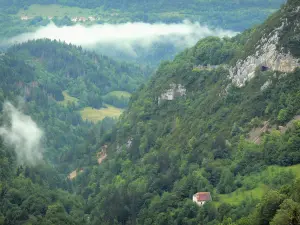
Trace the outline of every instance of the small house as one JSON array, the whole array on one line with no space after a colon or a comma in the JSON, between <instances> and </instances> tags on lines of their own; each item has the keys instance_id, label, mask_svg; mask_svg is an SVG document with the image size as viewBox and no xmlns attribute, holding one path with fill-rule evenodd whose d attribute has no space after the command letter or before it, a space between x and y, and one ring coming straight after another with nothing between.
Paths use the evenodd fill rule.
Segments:
<instances>
[{"instance_id":1,"label":"small house","mask_svg":"<svg viewBox=\"0 0 300 225\"><path fill-rule=\"evenodd\" d=\"M199 206L203 206L206 202L211 201L212 201L211 195L210 192L199 192L193 195L193 202L194 202Z\"/></svg>"},{"instance_id":2,"label":"small house","mask_svg":"<svg viewBox=\"0 0 300 225\"><path fill-rule=\"evenodd\" d=\"M79 17L78 20L80 22L86 22L88 20L84 17Z\"/></svg>"},{"instance_id":3,"label":"small house","mask_svg":"<svg viewBox=\"0 0 300 225\"><path fill-rule=\"evenodd\" d=\"M21 20L28 20L31 19L27 16L21 16Z\"/></svg>"},{"instance_id":4,"label":"small house","mask_svg":"<svg viewBox=\"0 0 300 225\"><path fill-rule=\"evenodd\" d=\"M89 21L95 21L97 19L95 17L91 16L88 17Z\"/></svg>"},{"instance_id":5,"label":"small house","mask_svg":"<svg viewBox=\"0 0 300 225\"><path fill-rule=\"evenodd\" d=\"M78 17L74 17L70 20L73 22L77 22L78 21Z\"/></svg>"}]
</instances>

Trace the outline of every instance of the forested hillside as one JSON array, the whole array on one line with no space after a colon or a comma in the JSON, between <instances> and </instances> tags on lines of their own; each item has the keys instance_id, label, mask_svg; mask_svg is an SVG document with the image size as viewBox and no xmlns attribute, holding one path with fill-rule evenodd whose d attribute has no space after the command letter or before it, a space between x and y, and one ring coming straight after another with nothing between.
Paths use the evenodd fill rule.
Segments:
<instances>
[{"instance_id":1,"label":"forested hillside","mask_svg":"<svg viewBox=\"0 0 300 225\"><path fill-rule=\"evenodd\" d=\"M120 63L105 56L98 55L92 52L82 50L82 48L69 45L55 41L45 40L37 40L18 45L11 48L6 52L18 57L22 57L33 68L40 71L38 79L41 85L49 84L47 87L57 102L63 100L63 96L62 92L65 90L71 95L79 99L78 103L81 107L90 106L97 108L102 107L102 97L113 91L125 91L131 93L146 80L150 72L150 68L141 69L140 67L125 63ZM119 105L127 105L125 103ZM45 73L52 73L48 75Z\"/></svg>"},{"instance_id":2,"label":"forested hillside","mask_svg":"<svg viewBox=\"0 0 300 225\"><path fill-rule=\"evenodd\" d=\"M113 117L108 110L114 107L109 104L114 105L120 114L123 108L127 106L130 96L129 92L134 91L147 77L147 73L136 66L124 63L119 63L104 56L100 56L90 52L86 52L77 47L47 40L40 40L12 47L6 54L1 56L1 106L4 100L13 100L22 95L25 102L25 112L32 116L44 130L46 135L46 145L45 156L48 161L57 165L61 173L65 174L83 165L96 161L96 158L87 155L87 151L97 148L91 141L96 136L100 138L104 131L110 128L115 123L113 119L108 118L102 119L106 116ZM94 127L92 121L97 122L103 120Z\"/></svg>"},{"instance_id":3,"label":"forested hillside","mask_svg":"<svg viewBox=\"0 0 300 225\"><path fill-rule=\"evenodd\" d=\"M0 101L7 99L16 105L18 101L17 96L24 96L24 113L30 115L45 132L45 156L58 167L54 168L46 162L31 166L18 164L18 155L1 137L0 146L0 224L109 224L202 225L281 225L300 224L300 103L299 16L300 0L288 0L284 6L264 23L233 38L210 37L199 41L195 46L177 55L173 61L163 62L150 80L136 89L131 83L138 85L145 79L146 71L134 66L115 62L105 57L86 52L81 48L45 40L37 41L14 47L0 57ZM91 104L105 101L121 91L134 91L127 109L121 116L117 124L109 129L113 122L105 120L95 126L82 120L78 110ZM195 192L210 192L213 200L200 207L191 200ZM77 169L73 178L68 180L56 170L67 172ZM8 123L4 111L0 118L1 128Z\"/></svg>"},{"instance_id":4,"label":"forested hillside","mask_svg":"<svg viewBox=\"0 0 300 225\"><path fill-rule=\"evenodd\" d=\"M150 72L149 68L143 68L131 64L114 61L108 57L85 51L78 47L55 41L45 40L37 40L12 47L0 55L0 111L4 110L0 115L0 196L0 224L83 224L89 220L84 214L84 202L82 197L71 195L75 188L67 176L71 172L88 165L96 163L97 159L91 152L97 151L100 147L98 143L115 123L113 116L119 116L128 103L131 93L147 80ZM37 161L39 152L43 152L43 161ZM36 135L41 136L41 145L34 146L40 140L36 140ZM37 128L33 129L32 125L31 118L37 123ZM117 113L109 112L113 108ZM7 130L11 125L11 131ZM34 148L43 148L39 150Z\"/></svg>"},{"instance_id":5,"label":"forested hillside","mask_svg":"<svg viewBox=\"0 0 300 225\"><path fill-rule=\"evenodd\" d=\"M255 74L247 79L243 86L237 86L229 73L235 66L244 64L240 60L251 56L252 52L246 51L252 43L252 49L259 45L261 39L271 37L275 33L278 38L275 42L268 42L268 47L262 50L261 54L272 53L279 55L278 64L295 62L299 60L294 48L287 44L285 49L281 49L286 32L290 31L290 36L296 36L299 31L296 25L299 21L297 10L300 1L290 0L282 9L263 25L231 39L207 38L201 41L194 47L178 55L173 62L162 63L154 77L136 93L132 97L128 111L124 114L109 138L103 141L102 145L108 145L108 159L90 171L89 178L85 177L80 179L79 183L86 188L81 191L92 193L87 197L92 224L250 224L300 224L299 177L300 160L299 149L299 77L300 71L297 66L288 72L285 67L271 67L270 62L274 58L268 58L256 66ZM207 191L212 194L212 201L201 207L192 202L193 193ZM256 62L260 62L258 52Z\"/></svg>"},{"instance_id":6,"label":"forested hillside","mask_svg":"<svg viewBox=\"0 0 300 225\"><path fill-rule=\"evenodd\" d=\"M53 167L48 164L40 163L34 166L26 165L20 166L17 160L17 152L13 151L13 147L6 144L1 137L0 144L0 224L83 224L83 201L79 196L75 197L63 190L55 190L55 188L71 189L71 185L66 182L65 177L60 177L59 173ZM73 130L73 136L80 135L80 140L88 131L88 127L81 122L80 133L78 126L80 122L80 116L66 108L59 108L49 96L38 87L30 88L30 99L24 110L28 113L34 110L35 114L35 118L47 119L49 126L61 132L65 126ZM20 86L20 84L26 85L29 89L36 77L36 73L22 61L10 56L0 56L0 73L1 79L0 90L1 112L4 100L8 100L16 105L20 101L18 96L23 96L25 88ZM8 117L0 112L1 127L0 130L1 136L3 135L3 125L10 121L6 121ZM44 127L47 132L48 141L53 142L53 136L57 137L54 132ZM57 151L61 145L68 146L68 143L62 143L57 139ZM26 131L30 133L30 128L26 127ZM68 115L68 121L64 115ZM21 148L27 148L24 144ZM74 125L70 124L73 119ZM48 119L51 115L53 119ZM35 133L28 134L34 136ZM53 152L49 154L59 154ZM17 151L26 151L19 149ZM28 155L26 157L33 157Z\"/></svg>"},{"instance_id":7,"label":"forested hillside","mask_svg":"<svg viewBox=\"0 0 300 225\"><path fill-rule=\"evenodd\" d=\"M92 15L99 13L99 15L106 11L110 11L110 13L104 16L110 18L110 22L118 21L119 22L133 21L156 22L180 22L184 19L189 19L215 26L239 31L259 23L267 17L271 13L278 9L284 2L283 0L255 1L251 0L241 1L234 1L230 2L219 0L206 1L204 0L191 0L185 1L181 0L173 1L168 0L156 1L139 1L135 0L117 1L100 1L58 0L50 0L46 1L42 0L34 0L14 1L4 0L3 6L6 12L13 14L17 13L22 8L26 9L34 4L39 4L43 5L56 4L73 7L78 7L82 8L93 9L90 13ZM37 15L43 17L43 15L39 15L37 11ZM36 22L39 23L38 19Z\"/></svg>"},{"instance_id":8,"label":"forested hillside","mask_svg":"<svg viewBox=\"0 0 300 225\"><path fill-rule=\"evenodd\" d=\"M85 224L89 217L84 215L84 202L82 197L73 195L69 193L74 191L74 186L67 177L69 173L83 167L97 162L97 158L88 152L93 152L100 148L98 143L115 123L113 118L103 118L96 124L89 121L84 121L81 110L89 107L99 109L108 103L123 108L127 106L130 95L140 84L146 80L148 71L133 65L118 62L91 52L85 52L81 48L47 40L39 40L12 47L0 56L0 74L1 78L0 91L0 109L4 111L0 115L0 133L1 137L0 146L0 206L0 224ZM11 103L19 110L30 116L44 135L39 148L43 148L43 161L36 161L38 152L32 151L33 146L37 141L35 137L37 131L31 128L26 122L29 118L7 109ZM18 129L26 129L23 131L7 131L9 126ZM24 123L25 127L21 127L20 123ZM21 147L17 143L24 144Z\"/></svg>"}]
</instances>

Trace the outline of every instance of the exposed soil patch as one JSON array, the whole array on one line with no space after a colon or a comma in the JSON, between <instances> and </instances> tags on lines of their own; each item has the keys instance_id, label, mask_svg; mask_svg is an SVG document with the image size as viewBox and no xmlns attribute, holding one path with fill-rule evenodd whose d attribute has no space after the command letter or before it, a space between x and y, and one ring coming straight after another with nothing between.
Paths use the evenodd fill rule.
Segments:
<instances>
[{"instance_id":1,"label":"exposed soil patch","mask_svg":"<svg viewBox=\"0 0 300 225\"><path fill-rule=\"evenodd\" d=\"M256 144L260 144L261 140L261 135L266 132L270 130L272 128L269 128L269 123L268 121L264 121L264 123L263 127L261 127L255 128L250 131L248 140Z\"/></svg>"},{"instance_id":2,"label":"exposed soil patch","mask_svg":"<svg viewBox=\"0 0 300 225\"><path fill-rule=\"evenodd\" d=\"M277 128L274 126L270 127L270 125L268 121L264 121L263 127L254 128L250 131L248 140L256 144L260 144L261 142L261 136L268 131L270 132L271 131ZM282 134L286 132L288 129L293 127L294 122L300 120L300 115L296 115L295 117L284 126L278 126L278 129Z\"/></svg>"},{"instance_id":3,"label":"exposed soil patch","mask_svg":"<svg viewBox=\"0 0 300 225\"><path fill-rule=\"evenodd\" d=\"M81 169L78 171L78 169L75 170L69 174L68 179L72 180L76 178L78 175L78 174L83 172L85 170Z\"/></svg>"},{"instance_id":4,"label":"exposed soil patch","mask_svg":"<svg viewBox=\"0 0 300 225\"><path fill-rule=\"evenodd\" d=\"M107 145L103 145L105 146L102 146L102 150L101 151L97 153L97 160L99 165L106 159L107 155L107 150L108 146Z\"/></svg>"}]
</instances>

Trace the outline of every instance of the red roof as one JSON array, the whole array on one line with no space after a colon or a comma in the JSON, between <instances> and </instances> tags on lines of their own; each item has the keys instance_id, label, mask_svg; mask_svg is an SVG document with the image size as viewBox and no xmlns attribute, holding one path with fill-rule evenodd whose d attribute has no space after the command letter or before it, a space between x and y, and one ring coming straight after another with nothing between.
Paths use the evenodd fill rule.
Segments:
<instances>
[{"instance_id":1,"label":"red roof","mask_svg":"<svg viewBox=\"0 0 300 225\"><path fill-rule=\"evenodd\" d=\"M196 195L197 201L210 201L211 199L211 197L210 192L200 192L196 193Z\"/></svg>"}]
</instances>

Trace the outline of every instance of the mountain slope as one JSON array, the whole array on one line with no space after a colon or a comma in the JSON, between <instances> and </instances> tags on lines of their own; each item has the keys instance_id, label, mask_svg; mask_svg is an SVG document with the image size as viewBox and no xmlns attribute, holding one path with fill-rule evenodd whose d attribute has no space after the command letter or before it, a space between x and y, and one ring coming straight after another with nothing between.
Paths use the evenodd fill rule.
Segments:
<instances>
[{"instance_id":1,"label":"mountain slope","mask_svg":"<svg viewBox=\"0 0 300 225\"><path fill-rule=\"evenodd\" d=\"M14 57L6 56L1 55L0 58L0 74L1 78L0 89L0 99L1 105L0 120L1 125L0 132L1 136L0 145L0 224L84 224L83 199L78 196L74 196L69 193L57 188L70 189L71 185L66 182L65 177L61 177L59 173L53 167L46 163L34 162L35 166L29 165L20 165L18 161L21 159L16 156L23 152L33 144L35 133L30 127L22 127L14 121L17 130L23 129L20 133L10 134L12 139L17 143L20 141L24 144L14 151L14 147L7 144L3 137L5 126L13 122L8 119L11 115L2 114L2 110L3 102L8 100L17 105L20 99L17 97L23 95L24 88L20 87L20 83L26 84L28 89L36 74L25 62ZM36 87L31 89L32 99L24 109L27 113L39 105L37 113L41 113L46 117L54 114L58 118L52 118L53 122L61 124L60 128L65 125L71 126L67 122L63 123L62 114L66 113L71 119L76 118L77 114L72 114L67 110L63 111L54 105L41 90L41 93ZM34 155L28 150L26 157L29 159L35 159ZM27 117L23 115L18 123L26 123ZM40 112L45 109L45 104L49 104L48 112ZM73 128L74 133L77 135L76 128ZM26 141L21 138L30 138ZM39 93L39 98L34 94ZM23 132L24 136L18 136ZM81 130L87 129L82 126ZM50 126L53 124L48 120ZM57 144L60 145L59 140Z\"/></svg>"},{"instance_id":2,"label":"mountain slope","mask_svg":"<svg viewBox=\"0 0 300 225\"><path fill-rule=\"evenodd\" d=\"M166 62L161 65L153 78L136 93L132 96L128 111L122 116L120 121L109 137L103 140L99 145L108 145L108 158L98 167L93 167L89 178L77 182L86 188L81 191L90 191L89 204L92 224L270 224L288 224L292 220L296 225L300 214L298 170L300 161L299 148L299 121L287 123L300 113L299 69L295 68L288 72L263 68L257 64L254 77L241 86L232 81L229 71L241 55L248 54L249 43L255 38L256 30L250 30L232 39L208 38L200 41L197 45L177 56L173 62ZM199 191L210 191L214 200L200 208L192 202L192 195ZM300 5L300 1L289 1L275 16L284 17L290 9ZM287 22L293 25L297 18L293 17ZM290 218L284 219L286 212L293 213ZM269 30L276 32L277 26L272 26ZM285 53L293 50L287 46ZM292 55L296 60L298 55ZM262 27L267 26L269 20Z\"/></svg>"},{"instance_id":3,"label":"mountain slope","mask_svg":"<svg viewBox=\"0 0 300 225\"><path fill-rule=\"evenodd\" d=\"M147 79L149 73L149 69L142 70L140 67L125 63L120 63L105 56L100 56L94 53L83 51L80 47L64 44L56 41L44 40L37 40L18 45L11 48L6 53L11 54L22 58L35 69L40 71L38 79L42 86L50 82L52 86L56 86L52 92L56 100L63 100L62 91L67 90L69 94L79 99L79 104L83 106L91 106L97 108L102 107L102 97L113 91L123 91L132 92Z\"/></svg>"},{"instance_id":4,"label":"mountain slope","mask_svg":"<svg viewBox=\"0 0 300 225\"><path fill-rule=\"evenodd\" d=\"M1 56L1 90L0 94L1 106L6 99L17 103L18 96L22 97L25 102L25 112L31 116L45 132L45 159L59 166L60 172L65 175L81 165L85 165L97 160L86 156L87 146L94 150L93 140L114 124L114 120L107 118L94 126L90 121L82 121L86 117L92 121L91 115L82 114L87 107L93 107L96 113L101 115L101 121L103 118L101 109L106 110L104 103L114 104L118 107L127 107L128 97L105 96L113 91L120 90L131 92L147 78L143 70L138 67L124 63L119 63L106 57L83 51L77 47L47 40L40 40L12 47L5 55ZM70 98L66 93L78 99ZM68 97L64 102L60 101Z\"/></svg>"},{"instance_id":5,"label":"mountain slope","mask_svg":"<svg viewBox=\"0 0 300 225\"><path fill-rule=\"evenodd\" d=\"M81 121L79 115L74 112L74 106L63 107L52 96L51 92L60 93L71 85L52 79L59 88L46 86L48 74L42 74L41 70L47 68L50 78L60 76L67 82L71 76L81 75L82 69L88 74L88 69L92 64L88 56L87 65L79 63L76 56L70 58L64 49L58 56L75 63L74 70L61 66L59 71L56 66L61 61L48 56L45 50L36 55L18 47L0 58L1 82L0 100L7 98L16 103L16 95L25 95L30 86L26 111L54 137L50 139L51 150L63 152L57 160L67 172L79 167L76 179L64 182L59 175L48 168L17 167L12 151L0 142L0 191L1 197L0 222L4 224L21 224L26 222L36 224L192 224L277 225L300 224L300 183L299 178L300 152L300 128L299 117L300 113L299 68L295 67L289 71L280 71L280 67L272 67L255 59L255 72L241 85L234 80L230 73L257 50L268 52L257 46L264 35L270 39L277 32L278 24L271 25L269 20L260 27L247 31L231 39L207 38L198 42L196 46L181 53L171 62L163 62L149 82L141 86L132 96L128 108L109 134L100 127L92 127ZM271 44L273 52L284 57L289 53L288 59L293 62L299 58L294 49L296 37L290 42L278 42ZM192 202L192 196L198 191L211 193L213 200L200 207ZM291 0L272 18L283 18L300 5L299 0ZM287 22L290 37L298 36L296 17L292 16ZM80 197L76 199L64 192L54 193L58 187L74 191ZM101 94L111 90L100 82ZM67 146L60 146L65 141L69 141ZM44 86L35 85L37 80ZM55 128L50 132L47 126ZM1 124L6 118L1 116ZM47 60L41 61L45 55Z\"/></svg>"},{"instance_id":6,"label":"mountain slope","mask_svg":"<svg viewBox=\"0 0 300 225\"><path fill-rule=\"evenodd\" d=\"M299 2L295 1L289 1L289 3L278 12L273 15L262 25L256 28L252 35L252 39L247 42L245 49L245 53L243 56L230 71L231 80L238 86L243 86L247 80L251 79L255 73L255 69L260 66L268 67L268 69L283 72L291 72L300 65L299 60L300 53L298 44L299 42L299 34L300 30L298 25L300 21L300 17L298 5Z\"/></svg>"},{"instance_id":7,"label":"mountain slope","mask_svg":"<svg viewBox=\"0 0 300 225\"><path fill-rule=\"evenodd\" d=\"M98 143L115 122L113 119L106 118L102 121L95 124L83 120L79 112L82 107L91 106L102 107L102 99L118 104L117 100L121 99L122 107L126 107L130 94L124 90L131 92L147 78L144 71L138 67L130 64L117 62L106 57L83 51L77 47L47 40L40 40L12 47L7 52L0 55L0 137L0 224L46 224L88 224L89 218L85 213L85 203L82 197L74 195L74 187L67 174L80 168L82 173L86 172L84 165L92 164L98 160L89 155L89 151L96 151ZM43 152L43 157L38 157L34 154ZM121 98L124 92L127 98ZM77 99L66 94L73 94ZM35 137L40 136L40 141Z\"/></svg>"}]
</instances>

